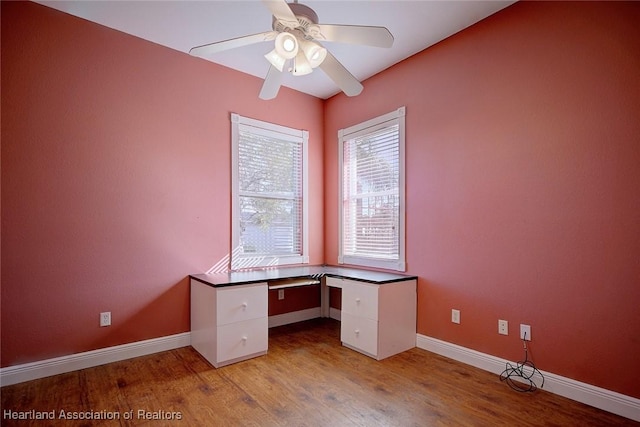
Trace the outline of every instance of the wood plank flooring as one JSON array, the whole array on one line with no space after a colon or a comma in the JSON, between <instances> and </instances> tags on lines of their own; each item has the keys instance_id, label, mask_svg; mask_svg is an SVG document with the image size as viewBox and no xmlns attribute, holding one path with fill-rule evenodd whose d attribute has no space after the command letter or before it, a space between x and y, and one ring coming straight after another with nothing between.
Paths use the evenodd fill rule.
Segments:
<instances>
[{"instance_id":1,"label":"wood plank flooring","mask_svg":"<svg viewBox=\"0 0 640 427\"><path fill-rule=\"evenodd\" d=\"M519 393L512 390L495 375L420 349L414 349L379 362L341 346L338 321L326 319L315 320L271 329L268 355L218 369L213 368L191 346L1 388L2 426L341 426L622 426L639 424L627 419L539 390L534 393ZM32 415L54 415L55 420L10 420L6 411L22 412L33 411ZM60 419L62 410L69 417L86 416L86 412L119 419L77 420Z\"/></svg>"}]
</instances>

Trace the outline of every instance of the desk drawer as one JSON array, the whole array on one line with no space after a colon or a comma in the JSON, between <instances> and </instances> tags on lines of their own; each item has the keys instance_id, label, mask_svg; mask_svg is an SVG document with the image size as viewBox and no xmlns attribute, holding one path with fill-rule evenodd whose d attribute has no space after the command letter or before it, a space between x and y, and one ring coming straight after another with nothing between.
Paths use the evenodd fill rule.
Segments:
<instances>
[{"instance_id":1,"label":"desk drawer","mask_svg":"<svg viewBox=\"0 0 640 427\"><path fill-rule=\"evenodd\" d=\"M370 285L358 282L350 281L345 281L342 290L342 312L374 320L378 320L378 285Z\"/></svg>"},{"instance_id":2,"label":"desk drawer","mask_svg":"<svg viewBox=\"0 0 640 427\"><path fill-rule=\"evenodd\" d=\"M374 320L353 316L347 313L343 313L341 320L341 341L345 344L353 348L361 351L373 357L377 357L378 349L378 322Z\"/></svg>"},{"instance_id":3,"label":"desk drawer","mask_svg":"<svg viewBox=\"0 0 640 427\"><path fill-rule=\"evenodd\" d=\"M217 325L220 326L236 322L266 317L268 312L268 295L266 282L254 285L236 286L217 289L217 299L216 303L217 321Z\"/></svg>"},{"instance_id":4,"label":"desk drawer","mask_svg":"<svg viewBox=\"0 0 640 427\"><path fill-rule=\"evenodd\" d=\"M268 348L268 319L265 317L226 325L218 327L217 336L218 345L217 352L217 362L221 364L227 361L239 358L259 352L266 352Z\"/></svg>"}]
</instances>

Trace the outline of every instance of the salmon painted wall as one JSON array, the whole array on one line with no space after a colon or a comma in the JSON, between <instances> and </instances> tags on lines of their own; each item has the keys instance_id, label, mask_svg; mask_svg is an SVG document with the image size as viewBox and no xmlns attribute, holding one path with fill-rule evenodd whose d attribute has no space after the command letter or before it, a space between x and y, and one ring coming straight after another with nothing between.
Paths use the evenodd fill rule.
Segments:
<instances>
[{"instance_id":1,"label":"salmon painted wall","mask_svg":"<svg viewBox=\"0 0 640 427\"><path fill-rule=\"evenodd\" d=\"M325 255L327 263L337 263L337 130L406 105L407 245L408 272L419 276L418 303L418 333L511 360L521 360L524 355L518 336L520 323L531 324L531 353L538 368L638 398L640 397L640 254L640 2L520 2L367 80L363 94L353 99L338 95L325 103ZM497 335L497 319L509 320L509 336ZM451 308L461 309L461 325L451 323Z\"/></svg>"},{"instance_id":2,"label":"salmon painted wall","mask_svg":"<svg viewBox=\"0 0 640 427\"><path fill-rule=\"evenodd\" d=\"M323 100L283 88L276 100L265 102L257 98L263 80L28 2L2 2L2 177L2 224L1 365L7 366L189 331L189 300L187 275L206 271L228 255L230 243L230 112L310 131L310 179L311 263L323 263ZM112 311L112 327L99 328L99 312Z\"/></svg>"}]
</instances>

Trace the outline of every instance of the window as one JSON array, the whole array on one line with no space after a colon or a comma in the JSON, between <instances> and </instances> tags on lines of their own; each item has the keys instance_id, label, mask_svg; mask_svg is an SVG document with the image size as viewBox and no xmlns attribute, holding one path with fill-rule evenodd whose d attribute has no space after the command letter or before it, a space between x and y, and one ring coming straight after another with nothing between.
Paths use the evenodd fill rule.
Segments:
<instances>
[{"instance_id":1,"label":"window","mask_svg":"<svg viewBox=\"0 0 640 427\"><path fill-rule=\"evenodd\" d=\"M339 219L339 263L391 269L405 271L404 234L405 197L404 182L404 147L405 107L395 111L354 126L339 131L339 161L341 173L340 180L341 205Z\"/></svg>"},{"instance_id":2,"label":"window","mask_svg":"<svg viewBox=\"0 0 640 427\"><path fill-rule=\"evenodd\" d=\"M231 270L285 264L308 263L308 250L307 185L308 132L289 128L232 114L232 239Z\"/></svg>"}]
</instances>

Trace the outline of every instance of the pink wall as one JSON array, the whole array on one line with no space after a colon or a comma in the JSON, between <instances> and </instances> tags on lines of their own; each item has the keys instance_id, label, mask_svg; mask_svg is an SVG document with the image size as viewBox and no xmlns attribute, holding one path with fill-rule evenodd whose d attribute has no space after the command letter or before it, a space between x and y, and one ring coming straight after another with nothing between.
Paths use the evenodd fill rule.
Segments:
<instances>
[{"instance_id":1,"label":"pink wall","mask_svg":"<svg viewBox=\"0 0 640 427\"><path fill-rule=\"evenodd\" d=\"M355 99L338 96L326 102L283 88L275 101L258 101L260 80L31 3L2 2L2 225L2 367L187 331L189 327L187 274L206 270L229 254L229 112L310 130L312 263L336 263L337 249L337 129L407 105L407 209L409 273L419 275L419 333L509 359L523 356L516 332L520 322L532 324L532 353L539 368L639 398L637 357L640 353L640 197L640 75L639 5L635 3L519 3L366 81L364 93ZM113 312L113 327L98 328L98 312ZM510 320L509 337L497 335L497 318ZM449 322L451 307L462 310L462 324Z\"/></svg>"},{"instance_id":2,"label":"pink wall","mask_svg":"<svg viewBox=\"0 0 640 427\"><path fill-rule=\"evenodd\" d=\"M230 112L310 131L311 263L323 263L323 101L283 88L275 101L258 101L261 80L32 3L2 2L2 305L2 367L189 331L188 274L206 271L230 252ZM98 327L100 311L112 311L112 327Z\"/></svg>"},{"instance_id":3,"label":"pink wall","mask_svg":"<svg viewBox=\"0 0 640 427\"><path fill-rule=\"evenodd\" d=\"M524 357L518 334L520 322L532 325L532 355L540 369L640 398L640 259L640 3L524 2L515 5L366 81L364 93L355 99L337 95L325 104L325 256L327 263L337 263L337 164L337 130L405 105L407 109L407 240L408 272L419 276L418 333L512 360ZM509 320L510 336L497 335L497 319ZM461 325L450 323L451 308L461 309Z\"/></svg>"}]
</instances>

